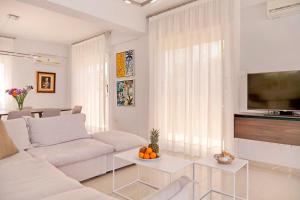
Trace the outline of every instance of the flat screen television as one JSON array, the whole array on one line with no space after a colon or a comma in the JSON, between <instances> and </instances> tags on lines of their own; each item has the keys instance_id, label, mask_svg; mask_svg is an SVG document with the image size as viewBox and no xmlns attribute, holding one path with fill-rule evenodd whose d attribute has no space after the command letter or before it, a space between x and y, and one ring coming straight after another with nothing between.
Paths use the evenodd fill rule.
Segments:
<instances>
[{"instance_id":1,"label":"flat screen television","mask_svg":"<svg viewBox=\"0 0 300 200\"><path fill-rule=\"evenodd\" d=\"M275 110L300 111L300 71L287 71L285 72L280 72L260 73L248 74L248 110Z\"/></svg>"}]
</instances>

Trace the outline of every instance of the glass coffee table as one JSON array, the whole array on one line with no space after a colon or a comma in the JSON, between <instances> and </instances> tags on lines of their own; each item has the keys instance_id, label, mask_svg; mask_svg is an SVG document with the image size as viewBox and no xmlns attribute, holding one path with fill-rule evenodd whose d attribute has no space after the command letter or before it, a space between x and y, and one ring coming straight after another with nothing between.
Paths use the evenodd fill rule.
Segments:
<instances>
[{"instance_id":1,"label":"glass coffee table","mask_svg":"<svg viewBox=\"0 0 300 200\"><path fill-rule=\"evenodd\" d=\"M169 179L169 183L171 183L175 177L174 175L180 172L188 167L193 167L193 161L183 159L168 155L162 154L159 159L149 160L143 160L138 157L139 148L115 154L113 157L113 193L114 193L128 200L132 200L133 199L119 191L136 183L143 184L156 190L160 189L158 186L147 182L141 179L140 172L140 167L150 168L150 169L159 171L163 173L168 175ZM117 178L116 177L116 161L123 161L137 165L138 169L138 173L137 178L129 183L116 187ZM195 172L192 169L191 171L193 173ZM194 173L190 176L193 177Z\"/></svg>"}]
</instances>

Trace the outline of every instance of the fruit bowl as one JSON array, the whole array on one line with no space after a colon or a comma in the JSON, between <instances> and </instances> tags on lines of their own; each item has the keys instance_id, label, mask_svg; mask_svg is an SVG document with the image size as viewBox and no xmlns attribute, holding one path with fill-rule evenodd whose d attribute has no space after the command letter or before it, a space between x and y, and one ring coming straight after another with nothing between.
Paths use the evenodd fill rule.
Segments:
<instances>
[{"instance_id":1,"label":"fruit bowl","mask_svg":"<svg viewBox=\"0 0 300 200\"><path fill-rule=\"evenodd\" d=\"M141 160L155 160L160 158L160 155L151 148L149 147L142 147L141 149L140 147L138 154L138 158Z\"/></svg>"},{"instance_id":2,"label":"fruit bowl","mask_svg":"<svg viewBox=\"0 0 300 200\"><path fill-rule=\"evenodd\" d=\"M138 157L139 160L148 161L152 161L161 159L159 158L161 157L157 157L153 159L146 159Z\"/></svg>"},{"instance_id":3,"label":"fruit bowl","mask_svg":"<svg viewBox=\"0 0 300 200\"><path fill-rule=\"evenodd\" d=\"M160 158L159 151L159 147L158 143L159 139L159 130L157 129L153 129L151 130L150 139L150 144L146 146L140 148L137 156L138 156L139 159L144 160L156 160Z\"/></svg>"},{"instance_id":4,"label":"fruit bowl","mask_svg":"<svg viewBox=\"0 0 300 200\"><path fill-rule=\"evenodd\" d=\"M215 154L214 157L220 165L221 164L231 164L235 158L233 155L228 152L224 151L223 150L221 154Z\"/></svg>"}]
</instances>

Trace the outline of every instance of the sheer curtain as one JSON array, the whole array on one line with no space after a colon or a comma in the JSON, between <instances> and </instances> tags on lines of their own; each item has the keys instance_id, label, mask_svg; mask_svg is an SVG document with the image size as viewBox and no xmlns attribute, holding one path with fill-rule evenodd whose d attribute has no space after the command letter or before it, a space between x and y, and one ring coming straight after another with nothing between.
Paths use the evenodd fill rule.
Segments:
<instances>
[{"instance_id":1,"label":"sheer curtain","mask_svg":"<svg viewBox=\"0 0 300 200\"><path fill-rule=\"evenodd\" d=\"M200 156L219 151L224 148L232 151L233 133L233 113L236 105L238 105L236 92L237 88L238 59L239 33L239 0L201 0L149 19L150 76L150 126L161 130L161 147L168 150L183 152L190 155Z\"/></svg>"},{"instance_id":2,"label":"sheer curtain","mask_svg":"<svg viewBox=\"0 0 300 200\"><path fill-rule=\"evenodd\" d=\"M108 72L107 67L108 55L106 49L106 35L102 35L86 41L76 44L72 46L72 56L71 79L71 105L83 105L83 113L86 114L87 119L86 122L87 127L90 131L105 130L108 126L108 104L107 100L108 96L106 87L107 83Z\"/></svg>"},{"instance_id":3,"label":"sheer curtain","mask_svg":"<svg viewBox=\"0 0 300 200\"><path fill-rule=\"evenodd\" d=\"M12 99L5 91L10 88L12 87L12 60L10 56L2 55L0 55L0 109L7 110L12 109ZM14 40L12 39L4 38L0 37L0 50L8 51L12 51L13 49Z\"/></svg>"}]
</instances>

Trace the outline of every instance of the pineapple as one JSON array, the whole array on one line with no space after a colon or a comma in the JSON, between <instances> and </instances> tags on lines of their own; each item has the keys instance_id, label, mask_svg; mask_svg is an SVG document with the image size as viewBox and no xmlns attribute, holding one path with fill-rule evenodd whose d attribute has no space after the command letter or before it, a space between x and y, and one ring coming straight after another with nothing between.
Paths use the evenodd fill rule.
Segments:
<instances>
[{"instance_id":1,"label":"pineapple","mask_svg":"<svg viewBox=\"0 0 300 200\"><path fill-rule=\"evenodd\" d=\"M153 151L158 154L159 152L159 147L158 143L159 139L159 130L157 129L152 129L151 132L150 138L150 142L151 142L148 147L151 148L152 148Z\"/></svg>"}]
</instances>

